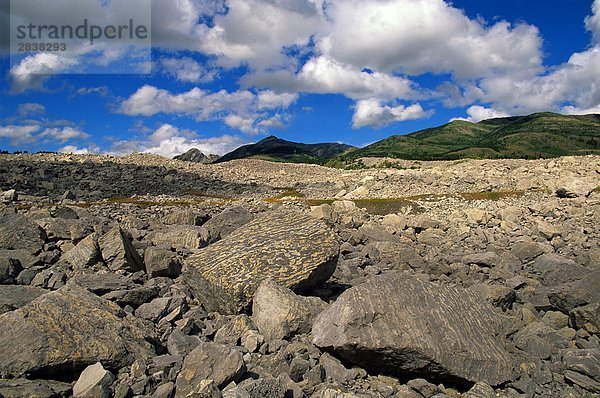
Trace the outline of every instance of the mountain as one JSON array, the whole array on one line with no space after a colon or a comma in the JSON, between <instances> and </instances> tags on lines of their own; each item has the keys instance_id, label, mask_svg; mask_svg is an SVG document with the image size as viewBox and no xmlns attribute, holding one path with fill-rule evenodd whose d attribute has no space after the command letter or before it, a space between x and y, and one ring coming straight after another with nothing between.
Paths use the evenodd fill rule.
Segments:
<instances>
[{"instance_id":1,"label":"mountain","mask_svg":"<svg viewBox=\"0 0 600 398\"><path fill-rule=\"evenodd\" d=\"M321 164L349 150L355 148L348 145L336 143L306 144L287 141L273 136L270 136L257 143L243 146L219 158L215 163L225 162L236 159L250 158L254 158L272 161L296 163L314 163Z\"/></svg>"},{"instance_id":2,"label":"mountain","mask_svg":"<svg viewBox=\"0 0 600 398\"><path fill-rule=\"evenodd\" d=\"M174 157L175 160L179 160L192 162L197 163L211 163L219 157L216 155L212 155L207 156L197 148L193 148L185 153Z\"/></svg>"},{"instance_id":3,"label":"mountain","mask_svg":"<svg viewBox=\"0 0 600 398\"><path fill-rule=\"evenodd\" d=\"M600 154L600 115L569 116L552 113L537 113L533 115L491 119L475 123L459 120L454 121L439 127L432 128L401 136L393 136L363 148L353 150L339 156L334 161L346 163L362 157L388 157L415 160L447 160L465 158L548 158L569 155Z\"/></svg>"}]
</instances>

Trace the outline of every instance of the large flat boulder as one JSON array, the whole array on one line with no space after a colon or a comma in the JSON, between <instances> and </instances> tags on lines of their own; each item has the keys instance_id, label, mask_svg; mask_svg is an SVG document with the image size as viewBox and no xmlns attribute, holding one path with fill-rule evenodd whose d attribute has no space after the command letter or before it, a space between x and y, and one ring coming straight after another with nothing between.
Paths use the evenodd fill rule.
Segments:
<instances>
[{"instance_id":1,"label":"large flat boulder","mask_svg":"<svg viewBox=\"0 0 600 398\"><path fill-rule=\"evenodd\" d=\"M352 288L343 293L336 302L318 316L312 330L314 344L321 348L333 351L346 360L374 372L386 373L404 377L409 374L459 383L470 382L485 382L492 385L497 385L512 379L513 363L496 334L501 322L494 309L475 294L464 289L449 287L422 281L416 278L396 273L375 277L363 284Z\"/></svg>"},{"instance_id":2,"label":"large flat boulder","mask_svg":"<svg viewBox=\"0 0 600 398\"><path fill-rule=\"evenodd\" d=\"M134 360L148 358L153 355L153 348L148 341L156 338L153 331L131 315L127 314L116 305L97 296L82 287L73 284L69 284L59 290L44 295L17 310L0 315L0 376L45 375L61 372L74 372L94 363L99 362L110 369L117 369L131 364Z\"/></svg>"},{"instance_id":3,"label":"large flat boulder","mask_svg":"<svg viewBox=\"0 0 600 398\"><path fill-rule=\"evenodd\" d=\"M30 253L35 254L42 250L46 237L44 231L36 224L28 218L20 214L12 213L7 210L0 212L0 249L16 250L21 249L26 250Z\"/></svg>"},{"instance_id":4,"label":"large flat boulder","mask_svg":"<svg viewBox=\"0 0 600 398\"><path fill-rule=\"evenodd\" d=\"M280 285L300 292L327 280L333 273L339 252L339 246L331 229L321 221L299 212L287 210L278 210L264 214L236 230L225 238L189 257L184 266L184 280L189 286L194 295L199 299L207 310L230 314L238 313L249 305L255 292L262 281L269 278Z\"/></svg>"}]
</instances>

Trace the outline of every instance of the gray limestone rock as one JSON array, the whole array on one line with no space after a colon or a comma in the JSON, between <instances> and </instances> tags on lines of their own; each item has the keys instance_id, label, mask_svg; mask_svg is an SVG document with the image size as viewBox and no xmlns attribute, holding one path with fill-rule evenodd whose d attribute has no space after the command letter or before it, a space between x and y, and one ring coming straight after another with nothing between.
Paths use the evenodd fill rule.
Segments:
<instances>
[{"instance_id":1,"label":"gray limestone rock","mask_svg":"<svg viewBox=\"0 0 600 398\"><path fill-rule=\"evenodd\" d=\"M430 377L457 381L484 382L495 386L512 379L513 362L496 335L501 320L491 307L474 294L462 289L433 284L400 274L390 274L373 278L361 285L352 288L343 293L336 302L318 316L312 329L313 343L319 347L333 351L346 360L372 371L395 374L426 374Z\"/></svg>"},{"instance_id":2,"label":"gray limestone rock","mask_svg":"<svg viewBox=\"0 0 600 398\"><path fill-rule=\"evenodd\" d=\"M286 210L280 210L268 213L239 228L226 238L205 248L187 259L184 268L184 281L207 310L230 314L237 313L249 305L260 283L269 277L279 284L300 292L327 280L333 273L339 250L339 246L332 231L325 224L302 213Z\"/></svg>"}]
</instances>

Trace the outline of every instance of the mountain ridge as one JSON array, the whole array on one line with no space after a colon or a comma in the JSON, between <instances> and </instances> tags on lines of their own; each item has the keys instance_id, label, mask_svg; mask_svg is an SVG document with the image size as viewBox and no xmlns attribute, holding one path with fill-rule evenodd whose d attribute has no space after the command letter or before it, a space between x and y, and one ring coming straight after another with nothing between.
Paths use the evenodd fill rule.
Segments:
<instances>
[{"instance_id":1,"label":"mountain ridge","mask_svg":"<svg viewBox=\"0 0 600 398\"><path fill-rule=\"evenodd\" d=\"M245 145L217 159L214 163L220 163L237 159L252 158L256 158L278 162L305 163L312 163L321 164L349 150L355 148L349 145L336 143L329 143L307 144L294 142L281 139L274 136L270 136L254 144Z\"/></svg>"}]
</instances>

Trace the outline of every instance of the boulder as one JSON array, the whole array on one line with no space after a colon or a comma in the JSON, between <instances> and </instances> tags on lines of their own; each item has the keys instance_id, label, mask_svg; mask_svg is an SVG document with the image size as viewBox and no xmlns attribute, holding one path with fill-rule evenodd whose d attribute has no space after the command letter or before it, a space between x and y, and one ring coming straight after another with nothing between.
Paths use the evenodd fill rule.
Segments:
<instances>
[{"instance_id":1,"label":"boulder","mask_svg":"<svg viewBox=\"0 0 600 398\"><path fill-rule=\"evenodd\" d=\"M4 211L0 213L0 249L16 250L19 249L26 250L32 254L36 254L41 250L46 238L44 231L36 224L28 218L20 214L12 213Z\"/></svg>"},{"instance_id":2,"label":"boulder","mask_svg":"<svg viewBox=\"0 0 600 398\"><path fill-rule=\"evenodd\" d=\"M407 374L426 375L430 378L448 380L455 382L485 382L492 385L498 385L511 379L513 368L512 360L496 334L502 322L493 309L475 294L465 290L426 282L399 273L389 273L372 279L343 293L336 302L318 316L312 329L313 343L319 347L333 351L348 361L372 371L406 377Z\"/></svg>"},{"instance_id":3,"label":"boulder","mask_svg":"<svg viewBox=\"0 0 600 398\"><path fill-rule=\"evenodd\" d=\"M103 258L107 265L112 271L123 270L134 272L139 271L144 269L143 265L143 261L133 246L120 227L116 226L100 238L98 242Z\"/></svg>"},{"instance_id":4,"label":"boulder","mask_svg":"<svg viewBox=\"0 0 600 398\"><path fill-rule=\"evenodd\" d=\"M17 259L2 255L0 255L0 284L11 284L15 282L18 275L23 269L19 260Z\"/></svg>"},{"instance_id":5,"label":"boulder","mask_svg":"<svg viewBox=\"0 0 600 398\"><path fill-rule=\"evenodd\" d=\"M65 253L62 258L70 264L77 270L88 268L102 262L102 256L98 242L99 236L95 233L89 235L78 243L75 247Z\"/></svg>"},{"instance_id":6,"label":"boulder","mask_svg":"<svg viewBox=\"0 0 600 398\"><path fill-rule=\"evenodd\" d=\"M235 206L224 210L207 221L203 226L208 231L208 243L213 243L227 236L240 227L251 221L253 217L246 209L240 206Z\"/></svg>"},{"instance_id":7,"label":"boulder","mask_svg":"<svg viewBox=\"0 0 600 398\"><path fill-rule=\"evenodd\" d=\"M279 285L268 278L260 284L254 297L252 308L253 320L260 332L265 338L267 342L277 339L283 339L297 333L309 333L312 327L312 323L317 315L327 307L327 304L318 298L314 297L309 298L298 296L290 290Z\"/></svg>"},{"instance_id":8,"label":"boulder","mask_svg":"<svg viewBox=\"0 0 600 398\"><path fill-rule=\"evenodd\" d=\"M73 277L70 281L71 283L79 285L96 294L101 295L114 291L127 290L137 287L135 283L126 277L116 274L110 273L104 274L84 274Z\"/></svg>"},{"instance_id":9,"label":"boulder","mask_svg":"<svg viewBox=\"0 0 600 398\"><path fill-rule=\"evenodd\" d=\"M151 239L154 244L158 246L167 246L179 250L183 249L192 250L198 249L207 246L209 239L209 232L205 229L207 228L189 225L175 225L164 231L161 231L154 233Z\"/></svg>"},{"instance_id":10,"label":"boulder","mask_svg":"<svg viewBox=\"0 0 600 398\"><path fill-rule=\"evenodd\" d=\"M302 213L286 210L278 210L263 215L236 230L226 238L203 249L188 258L184 266L184 280L196 298L200 300L207 310L228 314L238 313L249 305L260 283L269 277L277 283L298 292L304 291L327 280L333 273L339 252L339 246L331 229L322 222Z\"/></svg>"},{"instance_id":11,"label":"boulder","mask_svg":"<svg viewBox=\"0 0 600 398\"><path fill-rule=\"evenodd\" d=\"M71 389L71 384L49 380L6 379L0 379L0 396L7 398L56 398L69 396Z\"/></svg>"},{"instance_id":12,"label":"boulder","mask_svg":"<svg viewBox=\"0 0 600 398\"><path fill-rule=\"evenodd\" d=\"M110 388L115 379L114 375L110 372L104 369L101 363L99 361L98 363L88 366L81 374L73 388L73 398L109 398L111 392Z\"/></svg>"},{"instance_id":13,"label":"boulder","mask_svg":"<svg viewBox=\"0 0 600 398\"><path fill-rule=\"evenodd\" d=\"M182 369L177 378L176 383L176 397L186 397L196 389L203 380L209 379L214 381L218 388L222 388L233 381L237 381L245 371L245 367L242 355L239 351L234 350L220 344L209 342L202 342L185 358Z\"/></svg>"},{"instance_id":14,"label":"boulder","mask_svg":"<svg viewBox=\"0 0 600 398\"><path fill-rule=\"evenodd\" d=\"M174 212L167 215L162 218L162 222L167 225L186 225L199 226L208 220L209 216L203 212L197 212L191 209L187 209Z\"/></svg>"},{"instance_id":15,"label":"boulder","mask_svg":"<svg viewBox=\"0 0 600 398\"><path fill-rule=\"evenodd\" d=\"M567 369L565 372L565 377L572 382L587 390L591 393L600 394L600 350L596 349L571 349L562 351L562 359L563 363Z\"/></svg>"},{"instance_id":16,"label":"boulder","mask_svg":"<svg viewBox=\"0 0 600 398\"><path fill-rule=\"evenodd\" d=\"M156 339L154 332L138 320L127 314L115 304L100 298L83 288L73 284L69 284L57 291L46 294L17 310L0 315L0 369L3 376L29 374L48 374L76 371L99 361L112 370L131 364L134 360L148 358L153 355L153 347L147 342Z\"/></svg>"},{"instance_id":17,"label":"boulder","mask_svg":"<svg viewBox=\"0 0 600 398\"><path fill-rule=\"evenodd\" d=\"M0 314L15 310L24 306L44 294L49 293L49 291L41 288L35 287L16 285L0 285Z\"/></svg>"},{"instance_id":18,"label":"boulder","mask_svg":"<svg viewBox=\"0 0 600 398\"><path fill-rule=\"evenodd\" d=\"M144 260L147 274L150 278L159 277L168 277L175 278L179 276L181 272L181 264L176 253L169 250L155 247L149 247L144 254Z\"/></svg>"}]
</instances>

